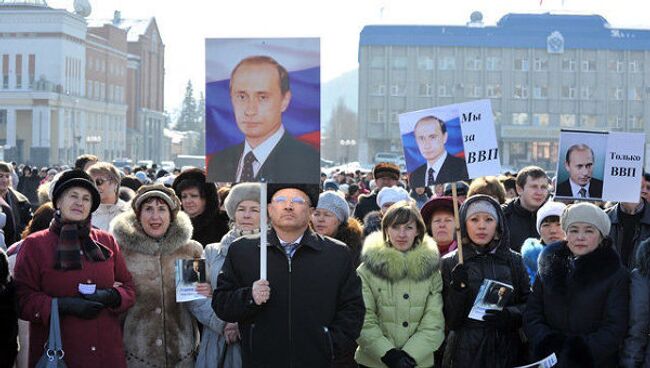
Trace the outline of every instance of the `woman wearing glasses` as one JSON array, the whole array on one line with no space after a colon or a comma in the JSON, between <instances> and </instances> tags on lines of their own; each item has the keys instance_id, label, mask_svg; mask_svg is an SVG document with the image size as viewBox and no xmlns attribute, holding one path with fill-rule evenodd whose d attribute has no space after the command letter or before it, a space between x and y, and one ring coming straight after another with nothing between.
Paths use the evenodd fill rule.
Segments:
<instances>
[{"instance_id":1,"label":"woman wearing glasses","mask_svg":"<svg viewBox=\"0 0 650 368\"><path fill-rule=\"evenodd\" d=\"M109 231L110 222L118 215L128 210L127 203L118 198L120 183L120 175L116 167L109 163L105 162L98 162L89 167L87 172L95 183L100 193L100 204L96 211L92 213L92 225L102 230Z\"/></svg>"}]
</instances>

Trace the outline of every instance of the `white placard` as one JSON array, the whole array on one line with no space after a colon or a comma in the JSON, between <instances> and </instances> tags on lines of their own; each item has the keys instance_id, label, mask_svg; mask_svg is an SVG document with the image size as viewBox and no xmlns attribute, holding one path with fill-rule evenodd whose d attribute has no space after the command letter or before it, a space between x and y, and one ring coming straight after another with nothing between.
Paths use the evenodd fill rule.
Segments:
<instances>
[{"instance_id":1,"label":"white placard","mask_svg":"<svg viewBox=\"0 0 650 368\"><path fill-rule=\"evenodd\" d=\"M640 188L643 169L645 138L644 134L639 133L609 132L605 164L603 194L603 199L610 201L615 201L637 203L640 198Z\"/></svg>"},{"instance_id":2,"label":"white placard","mask_svg":"<svg viewBox=\"0 0 650 368\"><path fill-rule=\"evenodd\" d=\"M490 100L479 100L470 102L437 107L405 113L399 115L400 132L404 150L407 169L411 177L411 185L415 187L432 185L428 172L432 170L435 184L471 179L488 175L498 175L501 171L496 134Z\"/></svg>"},{"instance_id":3,"label":"white placard","mask_svg":"<svg viewBox=\"0 0 650 368\"><path fill-rule=\"evenodd\" d=\"M555 197L559 199L567 199L637 203L640 199L641 182L645 148L645 135L641 133L565 130L561 130L558 154L557 179L555 191Z\"/></svg>"}]
</instances>

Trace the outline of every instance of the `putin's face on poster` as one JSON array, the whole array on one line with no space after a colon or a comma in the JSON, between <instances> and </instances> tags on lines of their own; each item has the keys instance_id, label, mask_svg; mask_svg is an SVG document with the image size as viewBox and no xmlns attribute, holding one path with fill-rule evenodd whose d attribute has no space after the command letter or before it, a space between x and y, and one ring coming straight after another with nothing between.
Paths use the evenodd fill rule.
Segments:
<instances>
[{"instance_id":1,"label":"putin's face on poster","mask_svg":"<svg viewBox=\"0 0 650 368\"><path fill-rule=\"evenodd\" d=\"M237 125L244 135L246 140L253 149L279 130L282 125L282 114L287 108L291 99L291 93L288 89L283 91L281 87L281 78L279 68L269 63L261 62L250 62L239 65L233 72L231 80L231 100Z\"/></svg>"},{"instance_id":2,"label":"putin's face on poster","mask_svg":"<svg viewBox=\"0 0 650 368\"><path fill-rule=\"evenodd\" d=\"M571 181L576 184L582 187L586 186L590 181L592 177L594 160L592 152L590 148L585 146L581 150L580 148L574 149L567 155L567 159L565 162L565 168L569 174Z\"/></svg>"},{"instance_id":3,"label":"putin's face on poster","mask_svg":"<svg viewBox=\"0 0 650 368\"><path fill-rule=\"evenodd\" d=\"M417 122L417 123L414 129L414 133L419 151L431 166L442 156L445 151L445 144L448 138L447 132L443 131L444 123L432 117L427 117Z\"/></svg>"}]
</instances>

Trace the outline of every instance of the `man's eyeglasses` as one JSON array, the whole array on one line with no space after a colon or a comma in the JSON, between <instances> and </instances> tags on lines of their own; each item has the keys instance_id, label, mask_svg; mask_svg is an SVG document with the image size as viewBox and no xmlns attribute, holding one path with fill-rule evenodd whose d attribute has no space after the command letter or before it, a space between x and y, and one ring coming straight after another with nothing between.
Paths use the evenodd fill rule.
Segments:
<instances>
[{"instance_id":1,"label":"man's eyeglasses","mask_svg":"<svg viewBox=\"0 0 650 368\"><path fill-rule=\"evenodd\" d=\"M284 204L288 202L286 201L290 201L291 204L298 205L306 205L307 201L304 198L298 197L289 198L285 196L277 196L272 199L273 202L279 204Z\"/></svg>"}]
</instances>

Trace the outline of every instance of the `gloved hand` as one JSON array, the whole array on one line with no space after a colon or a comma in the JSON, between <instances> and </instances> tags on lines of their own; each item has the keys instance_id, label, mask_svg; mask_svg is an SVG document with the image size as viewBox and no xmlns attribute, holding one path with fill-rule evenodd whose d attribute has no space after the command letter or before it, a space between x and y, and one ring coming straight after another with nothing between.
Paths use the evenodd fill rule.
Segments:
<instances>
[{"instance_id":1,"label":"gloved hand","mask_svg":"<svg viewBox=\"0 0 650 368\"><path fill-rule=\"evenodd\" d=\"M395 349L393 348L388 351L380 360L390 368L412 368L416 367L416 361L405 352L401 350Z\"/></svg>"},{"instance_id":2,"label":"gloved hand","mask_svg":"<svg viewBox=\"0 0 650 368\"><path fill-rule=\"evenodd\" d=\"M114 288L108 288L106 289L98 289L92 294L81 294L83 298L87 300L101 303L105 306L110 308L114 308L120 305L121 301L121 297L118 291Z\"/></svg>"},{"instance_id":3,"label":"gloved hand","mask_svg":"<svg viewBox=\"0 0 650 368\"><path fill-rule=\"evenodd\" d=\"M463 264L459 263L452 269L451 274L451 286L460 291L466 288L468 284L469 277L467 267Z\"/></svg>"},{"instance_id":4,"label":"gloved hand","mask_svg":"<svg viewBox=\"0 0 650 368\"><path fill-rule=\"evenodd\" d=\"M500 329L510 329L514 321L510 312L505 308L503 310L489 309L484 312L487 313L483 316L483 320L489 323L493 326Z\"/></svg>"},{"instance_id":5,"label":"gloved hand","mask_svg":"<svg viewBox=\"0 0 650 368\"><path fill-rule=\"evenodd\" d=\"M80 297L64 297L58 299L59 311L62 314L75 316L84 319L94 319L101 311L104 308L104 304L90 300L86 300Z\"/></svg>"}]
</instances>

